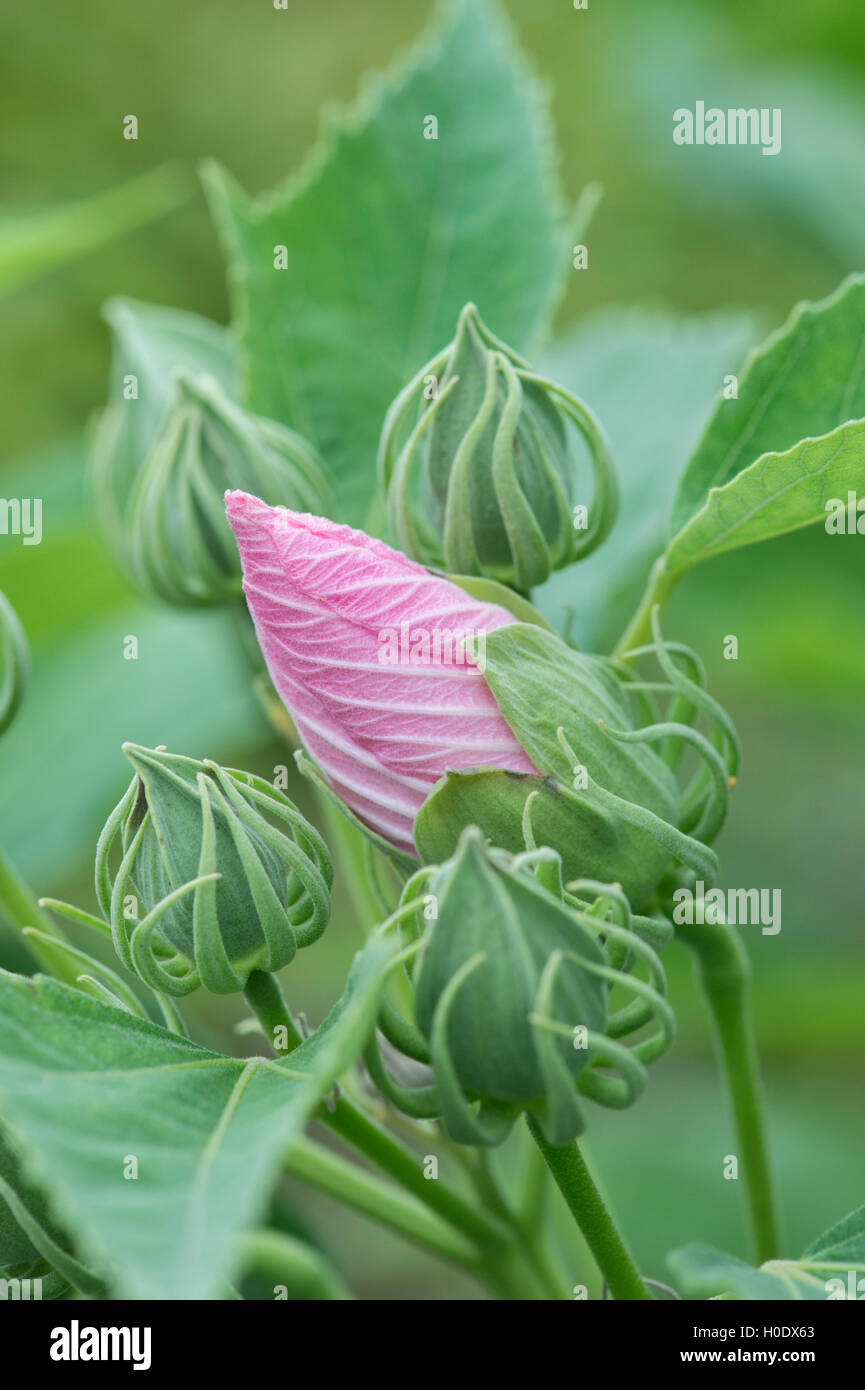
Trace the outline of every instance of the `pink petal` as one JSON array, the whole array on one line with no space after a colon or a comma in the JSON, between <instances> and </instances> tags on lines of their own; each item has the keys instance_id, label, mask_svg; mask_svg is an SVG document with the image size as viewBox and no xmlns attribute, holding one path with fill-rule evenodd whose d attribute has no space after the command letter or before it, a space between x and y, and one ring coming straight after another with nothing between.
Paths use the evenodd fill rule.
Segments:
<instances>
[{"instance_id":1,"label":"pink petal","mask_svg":"<svg viewBox=\"0 0 865 1390\"><path fill-rule=\"evenodd\" d=\"M457 634L487 632L516 620L496 604L482 603L367 534L316 516L270 507L244 492L227 492L226 509L239 546L247 600L271 677L305 744L343 801L368 825L403 850L413 852L413 819L430 789L445 770L484 765L524 772L536 771L501 714L480 670L432 651L433 633ZM409 656L408 640L429 634L430 664L383 664L386 643L380 634L390 631Z\"/></svg>"}]
</instances>

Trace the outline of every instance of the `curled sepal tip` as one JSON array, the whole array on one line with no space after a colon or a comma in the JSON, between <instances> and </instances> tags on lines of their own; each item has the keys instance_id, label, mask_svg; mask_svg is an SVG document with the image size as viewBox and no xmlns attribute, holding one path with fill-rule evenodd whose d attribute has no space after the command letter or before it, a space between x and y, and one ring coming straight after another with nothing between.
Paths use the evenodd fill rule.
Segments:
<instances>
[{"instance_id":1,"label":"curled sepal tip","mask_svg":"<svg viewBox=\"0 0 865 1390\"><path fill-rule=\"evenodd\" d=\"M609 533L615 518L619 493L609 449L602 427L582 401L555 383L533 372L526 362L490 332L472 303L461 312L453 342L433 358L399 394L386 416L379 452L380 479L386 494L390 524L400 548L416 560L465 575L482 575L524 591L542 582L554 571L591 552ZM579 492L574 446L577 436L584 442L595 479L591 501Z\"/></svg>"},{"instance_id":2,"label":"curled sepal tip","mask_svg":"<svg viewBox=\"0 0 865 1390\"><path fill-rule=\"evenodd\" d=\"M275 421L249 413L227 395L213 377L178 370L170 384L171 403L150 451L136 462L138 467L125 504L118 507L116 471L124 466L123 435L112 428L112 413L124 408L116 403L109 408L95 439L94 488L99 516L107 539L128 575L147 593L179 606L207 606L227 603L241 596L241 570L236 545L225 515L223 499L226 489L245 489L270 502L302 511L328 512L334 504L324 464L304 438Z\"/></svg>"},{"instance_id":3,"label":"curled sepal tip","mask_svg":"<svg viewBox=\"0 0 865 1390\"><path fill-rule=\"evenodd\" d=\"M152 988L168 996L182 996L201 986L218 995L242 991L252 970L272 972L288 964L299 949L319 938L329 920L332 867L323 840L283 793L256 775L128 743L123 750L136 772L131 785L107 821L96 851L96 892L121 961Z\"/></svg>"},{"instance_id":4,"label":"curled sepal tip","mask_svg":"<svg viewBox=\"0 0 865 1390\"><path fill-rule=\"evenodd\" d=\"M517 855L489 846L476 828L468 828L450 859L415 876L397 916L419 912L424 922L413 965L414 1019L405 1019L385 1002L378 1026L392 1047L429 1067L429 1081L415 1087L399 1084L391 1075L374 1041L366 1057L372 1078L393 1104L414 1117L441 1117L450 1136L458 1143L487 1147L501 1142L523 1110L535 1118L549 1144L567 1145L587 1127L583 1097L616 1109L633 1102L644 1087L646 1064L671 1044L675 1028L660 960L648 939L664 939L660 924L643 929L621 887L583 879L563 886L560 857L547 848L529 847Z\"/></svg>"}]
</instances>

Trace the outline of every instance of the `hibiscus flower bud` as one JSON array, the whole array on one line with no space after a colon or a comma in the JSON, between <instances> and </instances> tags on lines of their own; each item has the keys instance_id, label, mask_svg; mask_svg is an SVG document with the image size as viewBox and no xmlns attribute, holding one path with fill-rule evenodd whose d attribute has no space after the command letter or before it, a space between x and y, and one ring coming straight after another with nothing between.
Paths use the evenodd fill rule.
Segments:
<instances>
[{"instance_id":1,"label":"hibiscus flower bud","mask_svg":"<svg viewBox=\"0 0 865 1390\"><path fill-rule=\"evenodd\" d=\"M559 952L560 965L552 977L546 1009L569 1024L601 1033L607 1022L607 988L599 968L608 965L603 950L566 905L546 890L510 856L486 847L478 830L466 829L453 858L431 875L427 890L436 905L436 919L415 980L414 1009L418 1028L430 1047L434 1074L441 1089L446 1124L452 1137L467 1142L478 1142L464 1096L482 1097L493 1126L489 1137L498 1139L522 1108L540 1116L553 1144L566 1144L584 1128L573 1081L592 1057L588 1048L575 1048L572 1037L557 1038L537 1028L532 1016L541 1006L542 981L552 955Z\"/></svg>"},{"instance_id":2,"label":"hibiscus flower bud","mask_svg":"<svg viewBox=\"0 0 865 1390\"><path fill-rule=\"evenodd\" d=\"M135 480L124 515L112 523L102 507L107 529L121 532L112 537L121 562L139 586L165 601L190 607L223 603L240 594L241 578L237 550L225 517L223 499L227 487L245 488L274 502L300 508L328 509L331 494L323 463L304 439L283 425L247 412L225 394L214 378L176 372L173 403L165 416L159 435ZM110 487L111 422L101 430L102 463L96 470L97 492Z\"/></svg>"},{"instance_id":3,"label":"hibiscus flower bud","mask_svg":"<svg viewBox=\"0 0 865 1390\"><path fill-rule=\"evenodd\" d=\"M0 590L0 735L11 724L22 699L28 673L28 652L26 640L22 627L15 611Z\"/></svg>"},{"instance_id":4,"label":"hibiscus flower bud","mask_svg":"<svg viewBox=\"0 0 865 1390\"><path fill-rule=\"evenodd\" d=\"M693 667L700 680L687 676L662 638L654 616L654 644L642 653L656 659L662 674L647 687L669 701L670 716L659 720L632 668L570 649L555 633L520 622L489 635L486 645L485 677L499 707L539 771L537 775L508 779L491 769L447 773L424 804L415 822L415 844L426 863L439 863L454 852L462 828L477 824L495 845L515 853L537 842L559 852L566 878L589 877L620 885L633 907L645 906L670 872L684 865L703 881L714 882L718 862L709 845L721 827L738 765L739 741L727 715L702 687L702 674L691 652L674 643L672 649ZM689 783L682 788L676 773L686 748L699 755ZM695 724L699 717L709 726L711 741Z\"/></svg>"},{"instance_id":5,"label":"hibiscus flower bud","mask_svg":"<svg viewBox=\"0 0 865 1390\"><path fill-rule=\"evenodd\" d=\"M361 532L318 517L270 507L245 492L228 492L225 505L240 551L246 596L269 672L307 750L342 803L390 847L414 855L413 823L420 806L446 769L483 765L521 774L536 770L500 711L483 675L483 650L488 632L515 622L513 615L498 604L473 598L461 588Z\"/></svg>"},{"instance_id":6,"label":"hibiscus flower bud","mask_svg":"<svg viewBox=\"0 0 865 1390\"><path fill-rule=\"evenodd\" d=\"M184 995L200 985L217 994L242 990L252 970L274 971L289 963L298 949L319 938L329 918L332 869L323 840L285 796L260 777L173 754L125 743L123 750L136 772L131 785L105 825L97 850L96 889L120 959L153 988L167 994ZM122 859L113 871L108 861L119 834Z\"/></svg>"},{"instance_id":7,"label":"hibiscus flower bud","mask_svg":"<svg viewBox=\"0 0 865 1390\"><path fill-rule=\"evenodd\" d=\"M618 489L603 429L586 406L563 388L533 372L527 363L491 333L470 303L461 312L454 341L423 368L396 398L385 420L379 454L380 477L386 493L390 525L401 549L414 559L460 574L487 576L524 592L544 581L552 572L591 552L608 534L616 515ZM592 502L580 492L574 454L575 432L584 438L596 479Z\"/></svg>"},{"instance_id":8,"label":"hibiscus flower bud","mask_svg":"<svg viewBox=\"0 0 865 1390\"><path fill-rule=\"evenodd\" d=\"M487 844L477 827L467 827L449 861L413 875L405 887L400 912L405 919L418 903L419 951L413 968L413 1022L383 1000L378 1029L389 1045L386 1060L374 1035L365 1054L372 1079L394 1105L417 1118L441 1117L450 1136L461 1144L499 1144L523 1110L531 1114L554 1147L571 1142L585 1127L582 1097L619 1108L636 1100L646 1081L645 1063L661 1055L673 1041L675 1021L668 1004L663 967L655 949L673 933L648 919L634 917L620 887L590 880L564 885L560 856L548 847L514 856ZM401 1053L427 1065L431 1080L421 1085L403 1084L390 1063Z\"/></svg>"}]
</instances>

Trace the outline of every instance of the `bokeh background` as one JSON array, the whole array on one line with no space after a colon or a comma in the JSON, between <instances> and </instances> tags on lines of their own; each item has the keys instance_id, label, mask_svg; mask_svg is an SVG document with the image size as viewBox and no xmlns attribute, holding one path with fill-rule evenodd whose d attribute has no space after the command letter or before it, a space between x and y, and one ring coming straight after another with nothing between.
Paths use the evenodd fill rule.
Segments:
<instances>
[{"instance_id":1,"label":"bokeh background","mask_svg":"<svg viewBox=\"0 0 865 1390\"><path fill-rule=\"evenodd\" d=\"M90 905L94 839L128 777L118 746L124 737L267 772L286 759L249 690L248 673L225 618L168 612L139 598L119 575L95 529L86 491L86 422L105 398L109 345L99 306L112 293L179 306L227 321L224 269L194 170L201 157L216 156L252 191L284 179L314 140L323 103L350 99L364 70L382 67L421 30L431 5L384 0L293 4L287 14L241 0L47 2L5 10L0 112L3 226L29 208L95 195L171 160L174 210L5 294L0 362L4 393L0 495L43 497L45 538L37 548L0 536L0 585L20 613L33 649L32 687L15 727L0 746L0 843L38 891ZM641 525L655 506L647 480L656 471L675 477L726 374L799 299L823 297L850 271L865 269L865 9L846 0L690 0L669 6L619 0L575 15L568 0L506 0L520 40L549 84L567 196L597 179L606 190L590 232L590 270L571 277L548 358L603 418L624 474L630 530L608 542L604 557L557 579L545 599L551 612L571 603L579 633L606 641L633 588L609 600L610 574L639 556ZM782 888L783 930L773 938L746 927L787 1253L795 1256L815 1234L865 1199L865 957L862 900L865 805L865 572L861 537L829 538L817 528L715 561L689 576L670 608L666 631L698 647L708 665L711 689L733 713L745 745L745 768L720 846L726 885ZM646 1273L664 1278L664 1252L694 1238L745 1254L736 1184L720 1177L731 1134L687 957L672 947L666 959L681 1036L632 1111L594 1113L587 1147ZM283 1214L334 1253L361 1297L476 1298L469 1283L328 1203L287 1190ZM700 95L710 103L783 108L783 153L674 149L670 113ZM343 897L326 939L291 968L291 1001L316 1021L334 999L359 936ZM241 1049L234 1002L197 1001L198 1024L210 1042ZM0 964L30 969L20 943L0 933ZM139 141L120 138L125 113L139 114ZM143 660L121 659L125 634L137 634ZM726 634L739 637L739 660L721 658Z\"/></svg>"}]
</instances>

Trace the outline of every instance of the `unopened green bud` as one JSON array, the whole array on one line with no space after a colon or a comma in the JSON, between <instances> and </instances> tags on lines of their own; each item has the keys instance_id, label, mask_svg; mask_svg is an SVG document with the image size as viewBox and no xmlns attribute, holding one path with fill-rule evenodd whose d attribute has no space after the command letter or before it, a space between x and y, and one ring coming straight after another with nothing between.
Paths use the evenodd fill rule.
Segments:
<instances>
[{"instance_id":1,"label":"unopened green bud","mask_svg":"<svg viewBox=\"0 0 865 1390\"><path fill-rule=\"evenodd\" d=\"M573 1080L591 1060L591 1048L574 1046L572 1029L583 1026L589 1037L603 1032L607 1019L607 988L602 973L608 961L598 940L583 927L574 912L509 854L486 847L479 831L467 829L453 858L431 876L428 891L436 905L436 918L415 982L415 1015L419 1029L429 1043L432 1068L441 1093L444 1121L454 1139L478 1143L477 1118L469 1113L468 1098L481 1100L481 1128L487 1129L487 1143L500 1138L522 1109L535 1113L552 1143L565 1144L584 1128ZM566 1021L565 1036L557 1036L539 1026L536 1016L543 1014Z\"/></svg>"},{"instance_id":2,"label":"unopened green bud","mask_svg":"<svg viewBox=\"0 0 865 1390\"><path fill-rule=\"evenodd\" d=\"M176 373L176 397L131 490L125 512L119 517L101 508L107 529L119 529L113 544L133 580L146 591L174 604L196 606L223 603L241 593L241 574L237 546L225 516L224 495L228 489L242 489L270 503L301 511L326 512L332 505L330 488L322 462L308 443L288 427L247 412L226 395L213 377ZM109 458L115 439L112 415L125 407L114 404L102 422L95 446ZM106 461L97 464L96 477L108 482Z\"/></svg>"},{"instance_id":3,"label":"unopened green bud","mask_svg":"<svg viewBox=\"0 0 865 1390\"><path fill-rule=\"evenodd\" d=\"M423 368L395 400L385 420L379 455L380 478L386 492L390 524L399 547L417 561L463 575L481 575L525 591L543 582L551 572L589 553L606 537L616 516L617 486L607 443L599 423L583 403L560 386L534 373L529 365L490 332L471 303L461 313L454 342ZM578 492L574 432L584 438L596 479L592 501Z\"/></svg>"},{"instance_id":4,"label":"unopened green bud","mask_svg":"<svg viewBox=\"0 0 865 1390\"><path fill-rule=\"evenodd\" d=\"M298 949L319 938L329 918L332 869L325 844L284 794L254 775L127 743L123 750L137 774L105 826L97 849L96 890L120 959L154 989L173 995L184 995L200 985L217 994L242 990L252 970L275 971L290 962ZM112 872L108 859L119 834L122 858Z\"/></svg>"},{"instance_id":5,"label":"unopened green bud","mask_svg":"<svg viewBox=\"0 0 865 1390\"><path fill-rule=\"evenodd\" d=\"M27 644L23 629L15 611L0 590L0 735L11 724L23 697L28 674L29 664Z\"/></svg>"}]
</instances>

